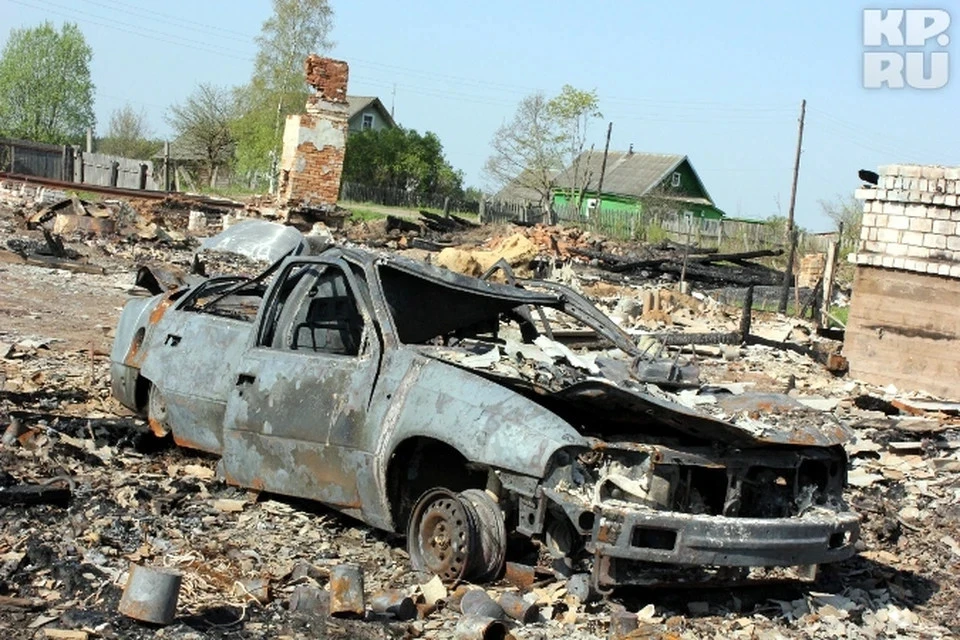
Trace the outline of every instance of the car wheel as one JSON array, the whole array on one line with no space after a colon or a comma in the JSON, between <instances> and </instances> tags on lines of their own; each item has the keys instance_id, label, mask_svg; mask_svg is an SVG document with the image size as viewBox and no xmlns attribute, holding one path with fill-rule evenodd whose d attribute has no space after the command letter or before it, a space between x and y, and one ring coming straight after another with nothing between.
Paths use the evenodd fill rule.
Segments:
<instances>
[{"instance_id":1,"label":"car wheel","mask_svg":"<svg viewBox=\"0 0 960 640\"><path fill-rule=\"evenodd\" d=\"M447 583L455 583L468 578L472 555L476 553L479 542L472 506L468 507L456 494L445 489L431 489L424 493L415 503L408 525L407 542L411 563L415 570L435 574Z\"/></svg>"},{"instance_id":2,"label":"car wheel","mask_svg":"<svg viewBox=\"0 0 960 640\"><path fill-rule=\"evenodd\" d=\"M460 493L460 500L473 507L480 545L474 552L476 574L470 577L480 582L486 582L498 579L504 567L507 543L506 527L500 505L485 491L478 489L470 489Z\"/></svg>"},{"instance_id":3,"label":"car wheel","mask_svg":"<svg viewBox=\"0 0 960 640\"><path fill-rule=\"evenodd\" d=\"M157 437L162 438L168 435L170 431L167 422L167 408L165 402L161 393L155 385L151 385L149 391L147 413L148 422L150 429Z\"/></svg>"}]
</instances>

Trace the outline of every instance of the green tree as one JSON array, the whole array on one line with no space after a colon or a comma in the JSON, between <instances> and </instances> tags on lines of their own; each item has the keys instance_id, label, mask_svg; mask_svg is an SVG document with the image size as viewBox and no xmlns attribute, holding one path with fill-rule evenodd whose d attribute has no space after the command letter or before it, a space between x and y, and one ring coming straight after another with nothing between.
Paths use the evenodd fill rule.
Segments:
<instances>
[{"instance_id":1,"label":"green tree","mask_svg":"<svg viewBox=\"0 0 960 640\"><path fill-rule=\"evenodd\" d=\"M863 213L863 204L851 196L838 196L831 200L820 200L821 210L835 223L837 229L842 231L840 236L841 246L841 255L845 256L855 248L860 238L861 225Z\"/></svg>"},{"instance_id":2,"label":"green tree","mask_svg":"<svg viewBox=\"0 0 960 640\"><path fill-rule=\"evenodd\" d=\"M420 193L435 193L459 197L462 193L463 174L451 166L444 156L442 144L436 134L428 132L422 135L415 131L398 127L389 129L371 130L351 133L348 138L345 155L343 180L374 187L400 189Z\"/></svg>"},{"instance_id":3,"label":"green tree","mask_svg":"<svg viewBox=\"0 0 960 640\"><path fill-rule=\"evenodd\" d=\"M195 158L203 161L210 186L214 186L220 170L231 164L234 156L235 141L231 129L230 93L225 89L208 84L201 84L182 104L171 106L168 122L177 134L176 149L178 155Z\"/></svg>"},{"instance_id":4,"label":"green tree","mask_svg":"<svg viewBox=\"0 0 960 640\"><path fill-rule=\"evenodd\" d=\"M87 128L94 126L93 97L94 89L89 68L93 53L76 24L64 23L58 33L49 21L37 27L25 29L13 29L0 57L0 135L56 144L80 142L84 137Z\"/></svg>"},{"instance_id":5,"label":"green tree","mask_svg":"<svg viewBox=\"0 0 960 640\"><path fill-rule=\"evenodd\" d=\"M519 104L511 121L504 124L495 133L491 142L492 152L484 167L485 177L499 188L510 184L536 192L540 197L540 204L546 211L552 211L552 194L555 176L566 167L572 164L577 185L585 182L578 162L585 144L589 123L600 116L596 92L583 91L566 84L557 96L548 99L542 92L525 97Z\"/></svg>"},{"instance_id":6,"label":"green tree","mask_svg":"<svg viewBox=\"0 0 960 640\"><path fill-rule=\"evenodd\" d=\"M127 104L120 108L115 110L111 115L106 135L98 141L98 152L134 159L148 160L162 148L162 143L152 139L152 134L143 111L137 111Z\"/></svg>"},{"instance_id":7,"label":"green tree","mask_svg":"<svg viewBox=\"0 0 960 640\"><path fill-rule=\"evenodd\" d=\"M239 171L249 176L253 184L269 175L273 179L281 146L283 122L287 115L301 112L309 95L304 73L304 61L310 53L322 53L331 47L329 35L333 22L333 12L327 0L273 0L273 13L263 24L257 40L258 49L255 59L253 75L249 84L233 92L240 116L231 124L237 141L236 155Z\"/></svg>"}]
</instances>

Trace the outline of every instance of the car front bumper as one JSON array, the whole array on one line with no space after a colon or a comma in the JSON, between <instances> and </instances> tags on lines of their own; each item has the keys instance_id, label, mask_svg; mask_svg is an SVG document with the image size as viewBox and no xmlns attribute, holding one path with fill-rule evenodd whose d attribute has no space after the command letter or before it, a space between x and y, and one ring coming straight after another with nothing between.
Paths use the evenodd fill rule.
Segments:
<instances>
[{"instance_id":1,"label":"car front bumper","mask_svg":"<svg viewBox=\"0 0 960 640\"><path fill-rule=\"evenodd\" d=\"M851 512L782 518L742 518L689 514L661 511L639 511L602 508L596 515L588 549L595 555L594 581L599 588L635 583L628 576L633 572L618 570L634 561L705 567L761 567L811 565L839 561L853 556L860 531L859 516Z\"/></svg>"}]
</instances>

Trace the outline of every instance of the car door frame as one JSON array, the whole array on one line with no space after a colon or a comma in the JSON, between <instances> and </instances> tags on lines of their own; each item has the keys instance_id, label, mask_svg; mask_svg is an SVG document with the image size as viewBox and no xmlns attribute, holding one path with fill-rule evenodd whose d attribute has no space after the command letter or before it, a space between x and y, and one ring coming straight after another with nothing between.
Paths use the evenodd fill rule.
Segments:
<instances>
[{"instance_id":1,"label":"car door frame","mask_svg":"<svg viewBox=\"0 0 960 640\"><path fill-rule=\"evenodd\" d=\"M372 453L356 446L330 445L330 435L335 427L367 431L371 390L376 383L383 347L373 313L350 265L342 257L288 257L258 313L256 330L251 335L237 371L233 372L236 383L229 394L224 429L224 470L227 482L320 501L361 518L362 503L359 477L372 467ZM297 265L317 265L335 268L342 273L363 325L360 354L350 355L281 349L265 343L268 319L277 323L281 312L277 307L281 287ZM314 401L314 393L319 400L334 398L326 405L331 414L318 430L315 415L294 416L300 409L288 408L308 406L307 414L323 405ZM303 376L292 380L291 371ZM274 327L273 332L286 328Z\"/></svg>"}]
</instances>

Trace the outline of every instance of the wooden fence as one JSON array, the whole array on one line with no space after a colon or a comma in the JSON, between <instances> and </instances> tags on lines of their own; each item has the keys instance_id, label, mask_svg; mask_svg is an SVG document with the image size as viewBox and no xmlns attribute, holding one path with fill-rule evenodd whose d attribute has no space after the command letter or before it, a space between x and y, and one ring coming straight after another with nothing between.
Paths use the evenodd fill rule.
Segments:
<instances>
[{"instance_id":1,"label":"wooden fence","mask_svg":"<svg viewBox=\"0 0 960 640\"><path fill-rule=\"evenodd\" d=\"M65 175L70 175L70 162L72 158L72 151L70 146L38 143L29 141L0 138L0 172L4 172L45 177L59 180L63 180Z\"/></svg>"},{"instance_id":2,"label":"wooden fence","mask_svg":"<svg viewBox=\"0 0 960 640\"><path fill-rule=\"evenodd\" d=\"M155 175L153 163L116 156L82 151L78 148L67 145L53 145L20 140L0 139L0 172L4 172L100 186L109 186L136 189L162 190L162 177Z\"/></svg>"},{"instance_id":3,"label":"wooden fence","mask_svg":"<svg viewBox=\"0 0 960 640\"><path fill-rule=\"evenodd\" d=\"M74 168L73 182L103 186L111 186L132 189L162 190L163 177L155 175L153 162L149 161L144 161L97 153L77 152Z\"/></svg>"}]
</instances>

